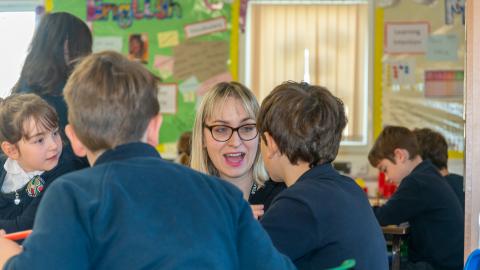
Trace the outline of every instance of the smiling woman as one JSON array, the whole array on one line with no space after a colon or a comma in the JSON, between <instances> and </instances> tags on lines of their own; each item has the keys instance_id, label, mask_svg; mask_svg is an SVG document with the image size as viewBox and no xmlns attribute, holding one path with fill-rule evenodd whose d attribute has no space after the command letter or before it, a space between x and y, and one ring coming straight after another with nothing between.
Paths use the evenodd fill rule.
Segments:
<instances>
[{"instance_id":1,"label":"smiling woman","mask_svg":"<svg viewBox=\"0 0 480 270\"><path fill-rule=\"evenodd\" d=\"M237 82L224 82L216 85L205 95L197 112L192 135L192 148L191 167L204 173L217 176L232 183L242 191L245 199L249 201L256 217L260 217L269 206L274 197L285 187L283 183L276 183L272 181L266 181L268 177L259 154L259 138L256 126L256 116L259 109L259 105L254 95L248 88Z\"/></svg>"}]
</instances>

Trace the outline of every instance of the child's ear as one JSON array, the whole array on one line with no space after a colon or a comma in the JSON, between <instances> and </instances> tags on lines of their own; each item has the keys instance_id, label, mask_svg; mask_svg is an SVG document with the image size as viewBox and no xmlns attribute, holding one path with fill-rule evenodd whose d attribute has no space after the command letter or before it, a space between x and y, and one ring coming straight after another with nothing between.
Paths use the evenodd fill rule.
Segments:
<instances>
[{"instance_id":1,"label":"child's ear","mask_svg":"<svg viewBox=\"0 0 480 270\"><path fill-rule=\"evenodd\" d=\"M6 141L5 141L1 143L1 148L7 157L13 160L17 160L19 158L20 154L18 149L17 146Z\"/></svg>"},{"instance_id":2,"label":"child's ear","mask_svg":"<svg viewBox=\"0 0 480 270\"><path fill-rule=\"evenodd\" d=\"M264 131L262 140L265 139L264 143L266 152L265 155L267 158L271 158L280 153L278 148L277 144L273 138L268 132L265 132Z\"/></svg>"},{"instance_id":3,"label":"child's ear","mask_svg":"<svg viewBox=\"0 0 480 270\"><path fill-rule=\"evenodd\" d=\"M394 148L394 153L395 161L398 162L402 163L409 159L409 154L407 150L405 149L396 148L395 150Z\"/></svg>"},{"instance_id":4,"label":"child's ear","mask_svg":"<svg viewBox=\"0 0 480 270\"><path fill-rule=\"evenodd\" d=\"M71 144L73 150L76 155L80 157L85 157L87 154L86 148L83 144L78 138L73 128L69 123L65 128L65 132Z\"/></svg>"},{"instance_id":5,"label":"child's ear","mask_svg":"<svg viewBox=\"0 0 480 270\"><path fill-rule=\"evenodd\" d=\"M158 144L159 132L163 119L162 115L160 113L151 119L147 127L146 135L147 143L154 147L156 147Z\"/></svg>"}]
</instances>

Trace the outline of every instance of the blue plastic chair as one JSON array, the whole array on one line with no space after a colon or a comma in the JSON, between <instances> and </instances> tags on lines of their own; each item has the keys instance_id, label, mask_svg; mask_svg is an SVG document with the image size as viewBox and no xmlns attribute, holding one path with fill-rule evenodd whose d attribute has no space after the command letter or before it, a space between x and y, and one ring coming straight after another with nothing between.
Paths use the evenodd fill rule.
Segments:
<instances>
[{"instance_id":1,"label":"blue plastic chair","mask_svg":"<svg viewBox=\"0 0 480 270\"><path fill-rule=\"evenodd\" d=\"M470 254L465 265L464 270L480 270L480 249L476 249Z\"/></svg>"}]
</instances>

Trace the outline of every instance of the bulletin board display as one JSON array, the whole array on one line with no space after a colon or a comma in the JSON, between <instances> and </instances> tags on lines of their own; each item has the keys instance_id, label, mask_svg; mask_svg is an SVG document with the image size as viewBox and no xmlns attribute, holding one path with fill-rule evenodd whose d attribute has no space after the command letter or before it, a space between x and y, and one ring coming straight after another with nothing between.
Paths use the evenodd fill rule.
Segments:
<instances>
[{"instance_id":1,"label":"bulletin board display","mask_svg":"<svg viewBox=\"0 0 480 270\"><path fill-rule=\"evenodd\" d=\"M69 12L86 21L93 33L93 51L114 50L122 53L132 60L140 62L162 79L158 96L164 119L159 136L160 144L157 149L169 158L175 156L175 143L183 132L192 130L196 109L204 93L218 82L236 79L237 74L238 37L238 23L232 24L233 19L238 21L235 10L239 8L238 1L218 0L111 0L107 1L95 0L46 0L45 5L47 11L64 11Z\"/></svg>"},{"instance_id":2,"label":"bulletin board display","mask_svg":"<svg viewBox=\"0 0 480 270\"><path fill-rule=\"evenodd\" d=\"M398 125L410 128L430 128L439 132L444 135L449 145L449 157L454 158L463 158L464 144L464 123L463 114L465 31L464 18L464 0L433 0L415 1L399 0L397 1L377 1L376 14L375 39L374 112L374 137L378 135L385 125Z\"/></svg>"}]
</instances>

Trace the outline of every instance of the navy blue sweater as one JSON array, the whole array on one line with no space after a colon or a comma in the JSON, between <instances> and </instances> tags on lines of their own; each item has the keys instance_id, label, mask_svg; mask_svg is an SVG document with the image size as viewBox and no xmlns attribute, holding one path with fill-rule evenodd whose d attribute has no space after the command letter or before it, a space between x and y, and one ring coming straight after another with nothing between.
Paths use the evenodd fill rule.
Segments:
<instances>
[{"instance_id":1,"label":"navy blue sweater","mask_svg":"<svg viewBox=\"0 0 480 270\"><path fill-rule=\"evenodd\" d=\"M464 237L463 230L464 219L460 203L453 190L428 159L421 163L406 177L402 181L397 190L384 206L376 209L375 213L381 225L398 224L408 221L410 225L409 248L408 252L410 261L415 262L424 261L429 263L436 269L463 269L463 247Z\"/></svg>"},{"instance_id":2,"label":"navy blue sweater","mask_svg":"<svg viewBox=\"0 0 480 270\"><path fill-rule=\"evenodd\" d=\"M52 182L58 177L64 174L72 171L76 169L75 164L70 160L62 158L66 154L62 152L58 165L53 169L42 174L41 177L45 183L40 193L35 197L31 197L26 190L28 183L18 191L20 202L17 206L14 202L15 198L15 192L6 193L0 192L0 229L4 229L8 233L30 229L33 227L34 218L39 204L45 191ZM2 186L6 176L6 172L3 166L6 160L6 156L0 156L0 187Z\"/></svg>"},{"instance_id":3,"label":"navy blue sweater","mask_svg":"<svg viewBox=\"0 0 480 270\"><path fill-rule=\"evenodd\" d=\"M5 269L91 269L294 269L292 262L274 248L269 237L253 217L250 207L238 189L226 182L194 171L183 166L163 161L153 147L142 143L130 143L105 152L98 158L93 167L62 176L49 188L39 209L33 232L24 243L24 252L9 260Z\"/></svg>"},{"instance_id":4,"label":"navy blue sweater","mask_svg":"<svg viewBox=\"0 0 480 270\"><path fill-rule=\"evenodd\" d=\"M297 182L279 194L261 220L262 224L271 237L274 244L281 252L289 256L299 269L325 269L339 266L345 259L355 259L357 263L355 270L384 270L388 268L386 245L381 229L374 215L364 191L351 179L341 175L329 164L325 164L314 167L302 175Z\"/></svg>"}]
</instances>

